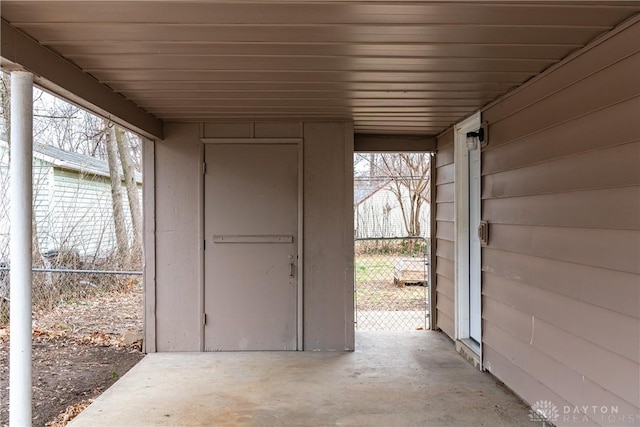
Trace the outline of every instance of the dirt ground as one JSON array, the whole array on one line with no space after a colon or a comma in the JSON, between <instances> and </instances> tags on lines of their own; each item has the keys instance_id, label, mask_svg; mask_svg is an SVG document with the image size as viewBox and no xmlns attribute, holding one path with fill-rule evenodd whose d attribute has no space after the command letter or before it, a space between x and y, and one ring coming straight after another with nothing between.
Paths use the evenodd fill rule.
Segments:
<instances>
[{"instance_id":1,"label":"dirt ground","mask_svg":"<svg viewBox=\"0 0 640 427\"><path fill-rule=\"evenodd\" d=\"M372 311L380 310L391 311L422 311L426 309L427 299L427 288L416 283L426 284L428 270L418 271L417 276L409 274L405 271L399 276L404 282L412 284L399 285L396 279L398 260L409 258L396 253L387 254L356 254L355 261L355 285L357 310ZM413 281L407 279L416 277L420 279ZM418 262L423 258L417 258Z\"/></svg>"},{"instance_id":2,"label":"dirt ground","mask_svg":"<svg viewBox=\"0 0 640 427\"><path fill-rule=\"evenodd\" d=\"M356 284L356 306L357 310L372 311L380 310L393 311L425 311L427 304L426 288L422 286L397 286L391 281L368 281L368 282Z\"/></svg>"},{"instance_id":3,"label":"dirt ground","mask_svg":"<svg viewBox=\"0 0 640 427\"><path fill-rule=\"evenodd\" d=\"M136 287L128 291L99 296L89 301L76 302L59 307L48 313L36 313L33 331L33 425L58 427L63 425L145 356L141 353L142 309L142 290ZM9 325L0 325L0 426L8 425L9 371Z\"/></svg>"}]
</instances>

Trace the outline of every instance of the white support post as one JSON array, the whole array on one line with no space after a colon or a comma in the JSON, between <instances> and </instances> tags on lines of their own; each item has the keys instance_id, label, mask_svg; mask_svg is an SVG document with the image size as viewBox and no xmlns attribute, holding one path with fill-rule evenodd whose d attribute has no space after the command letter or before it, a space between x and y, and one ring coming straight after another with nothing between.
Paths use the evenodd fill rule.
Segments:
<instances>
[{"instance_id":1,"label":"white support post","mask_svg":"<svg viewBox=\"0 0 640 427\"><path fill-rule=\"evenodd\" d=\"M33 75L27 72L16 71L11 73L11 127L10 170L10 329L10 426L31 426L32 420L32 264L32 154L33 132Z\"/></svg>"}]
</instances>

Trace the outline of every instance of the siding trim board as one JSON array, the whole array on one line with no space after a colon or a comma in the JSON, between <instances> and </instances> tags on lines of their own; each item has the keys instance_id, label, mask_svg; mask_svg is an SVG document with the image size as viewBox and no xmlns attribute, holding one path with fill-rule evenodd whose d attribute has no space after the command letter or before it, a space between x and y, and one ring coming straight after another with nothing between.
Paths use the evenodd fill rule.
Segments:
<instances>
[{"instance_id":1,"label":"siding trim board","mask_svg":"<svg viewBox=\"0 0 640 427\"><path fill-rule=\"evenodd\" d=\"M437 225L436 210L434 213L434 207L429 203L429 262L428 291L429 329L433 330L437 330L437 296L435 284L437 281L437 275L433 266L436 265L436 259L439 249L438 240L434 233ZM436 197L436 186L439 178L438 169L435 165L435 153L431 153L429 160L429 173L430 177L429 192L429 201L435 201ZM434 144L437 149L437 142L434 138Z\"/></svg>"},{"instance_id":2,"label":"siding trim board","mask_svg":"<svg viewBox=\"0 0 640 427\"><path fill-rule=\"evenodd\" d=\"M144 257L143 273L144 289L144 334L145 336L143 341L145 353L157 352L156 331L156 221L155 198L156 194L155 178L155 141L145 139L143 145L143 159L144 167L143 172L145 185L143 187L143 215L144 233L143 237Z\"/></svg>"}]
</instances>

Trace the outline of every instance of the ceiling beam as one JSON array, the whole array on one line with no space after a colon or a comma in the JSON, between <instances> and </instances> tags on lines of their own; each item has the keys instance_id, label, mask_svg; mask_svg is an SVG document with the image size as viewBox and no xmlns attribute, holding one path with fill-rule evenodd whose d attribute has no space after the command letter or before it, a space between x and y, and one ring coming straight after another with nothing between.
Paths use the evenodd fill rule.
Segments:
<instances>
[{"instance_id":1,"label":"ceiling beam","mask_svg":"<svg viewBox=\"0 0 640 427\"><path fill-rule=\"evenodd\" d=\"M356 133L354 137L354 151L359 152L432 152L436 150L436 138L432 136L416 135L394 135L372 134Z\"/></svg>"},{"instance_id":2,"label":"ceiling beam","mask_svg":"<svg viewBox=\"0 0 640 427\"><path fill-rule=\"evenodd\" d=\"M19 67L34 74L36 83L44 88L100 115L109 118L118 124L137 132L150 139L163 138L163 122L103 84L68 61L24 34L2 19L0 32L2 64L3 68Z\"/></svg>"}]
</instances>

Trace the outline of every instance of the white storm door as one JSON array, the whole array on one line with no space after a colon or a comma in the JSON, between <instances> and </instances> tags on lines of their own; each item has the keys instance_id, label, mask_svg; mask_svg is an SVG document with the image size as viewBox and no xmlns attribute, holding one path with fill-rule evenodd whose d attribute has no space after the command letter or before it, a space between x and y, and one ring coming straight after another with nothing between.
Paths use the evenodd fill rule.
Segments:
<instances>
[{"instance_id":1,"label":"white storm door","mask_svg":"<svg viewBox=\"0 0 640 427\"><path fill-rule=\"evenodd\" d=\"M481 150L479 147L469 151L469 337L479 343L481 343L481 246L477 230L478 230L481 219L481 177L480 162Z\"/></svg>"},{"instance_id":2,"label":"white storm door","mask_svg":"<svg viewBox=\"0 0 640 427\"><path fill-rule=\"evenodd\" d=\"M481 221L481 151L479 141L469 134L477 131L482 125L480 112L456 125L454 137L455 183L454 207L455 211L455 317L456 339L482 359L482 337L481 246L477 231Z\"/></svg>"},{"instance_id":3,"label":"white storm door","mask_svg":"<svg viewBox=\"0 0 640 427\"><path fill-rule=\"evenodd\" d=\"M266 350L297 350L297 276L298 216L298 144L233 144L209 144L205 146L206 173L204 186L205 250L205 294L204 298L206 318L204 343L206 351Z\"/></svg>"}]
</instances>

